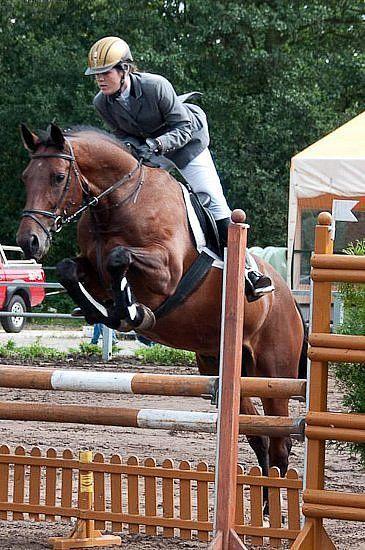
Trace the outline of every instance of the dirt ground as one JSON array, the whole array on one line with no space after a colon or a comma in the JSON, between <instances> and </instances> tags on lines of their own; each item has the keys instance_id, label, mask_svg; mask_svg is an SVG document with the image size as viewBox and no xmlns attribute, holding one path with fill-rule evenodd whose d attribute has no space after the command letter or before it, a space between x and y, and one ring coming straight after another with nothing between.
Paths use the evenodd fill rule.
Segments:
<instances>
[{"instance_id":1,"label":"dirt ground","mask_svg":"<svg viewBox=\"0 0 365 550\"><path fill-rule=\"evenodd\" d=\"M141 429L96 426L64 425L49 423L33 423L1 421L0 444L7 444L13 449L18 445L23 445L28 450L35 445L44 450L52 446L60 451L66 448L76 450L83 448L99 451L108 456L117 452L124 456L136 455L142 458L155 457L159 463L167 456L177 461L188 460L195 464L203 459L213 466L215 457L215 436L208 434L173 433L164 430L156 431ZM60 392L43 392L32 390L4 390L0 391L0 400L49 401L60 403L89 404L154 408L213 411L209 401L191 398L115 395ZM48 548L47 542L48 536L63 536L71 530L69 524L53 523L9 522L0 521L0 549L18 550L22 549L37 550ZM365 474L347 451L341 450L334 445L328 445L327 454L326 487L347 492L364 492ZM105 364L82 360L69 361L66 367L100 370L111 370L140 372L196 374L196 368L185 367L141 366L133 359L119 358ZM337 548L341 550L365 549L365 525L351 522L325 521L326 527ZM123 534L122 548L137 550L148 548L174 549L207 548L205 543ZM246 441L241 436L239 448L239 462L244 466L256 465L255 456ZM295 467L302 475L303 469L304 444L294 441L291 457L291 467ZM331 378L329 397L330 409L334 411L341 409L341 395ZM304 404L292 402L292 416L304 414ZM46 367L61 366L54 363L42 364Z\"/></svg>"}]
</instances>

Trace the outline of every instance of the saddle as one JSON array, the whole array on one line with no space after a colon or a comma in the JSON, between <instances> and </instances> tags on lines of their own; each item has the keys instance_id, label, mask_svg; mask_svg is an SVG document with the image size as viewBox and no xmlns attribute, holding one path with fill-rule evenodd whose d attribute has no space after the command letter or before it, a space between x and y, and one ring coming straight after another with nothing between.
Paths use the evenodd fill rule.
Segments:
<instances>
[{"instance_id":1,"label":"saddle","mask_svg":"<svg viewBox=\"0 0 365 550\"><path fill-rule=\"evenodd\" d=\"M185 184L189 192L190 200L195 212L206 240L206 247L213 252L220 258L223 256L216 221L207 207L209 203L209 196L202 193L197 194L193 192L189 186ZM195 236L192 230L189 222L189 228L196 245Z\"/></svg>"}]
</instances>

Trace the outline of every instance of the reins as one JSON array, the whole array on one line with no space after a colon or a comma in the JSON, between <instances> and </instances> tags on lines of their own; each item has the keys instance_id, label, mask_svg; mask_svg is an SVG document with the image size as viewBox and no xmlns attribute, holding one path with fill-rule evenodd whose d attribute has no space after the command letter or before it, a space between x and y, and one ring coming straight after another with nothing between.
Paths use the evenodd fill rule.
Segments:
<instances>
[{"instance_id":1,"label":"reins","mask_svg":"<svg viewBox=\"0 0 365 550\"><path fill-rule=\"evenodd\" d=\"M136 186L132 193L124 200L130 200L133 196L133 203L137 201L139 193L144 182L142 159L138 160L136 167L122 178L96 196L90 197L88 180L82 174L77 164L76 158L70 141L65 140L69 148L70 153L35 153L30 155L30 159L45 158L60 158L70 161L66 182L57 205L53 211L42 210L38 209L24 209L20 217L29 217L39 225L46 234L48 239L52 240L52 233L61 231L63 226L74 221L85 211L91 207L96 207L99 203L99 201L115 191L127 181L131 180L138 170L140 171ZM74 213L68 214L66 208L62 214L58 213L71 187L71 169L75 175L76 182L81 188L85 202L82 207L78 208ZM54 220L52 228L47 228L36 215L45 216Z\"/></svg>"}]
</instances>

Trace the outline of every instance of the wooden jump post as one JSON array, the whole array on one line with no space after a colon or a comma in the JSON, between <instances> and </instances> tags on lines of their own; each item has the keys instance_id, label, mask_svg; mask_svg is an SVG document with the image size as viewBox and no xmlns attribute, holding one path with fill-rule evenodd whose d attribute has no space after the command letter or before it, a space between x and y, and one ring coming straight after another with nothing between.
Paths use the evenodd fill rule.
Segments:
<instances>
[{"instance_id":1,"label":"wooden jump post","mask_svg":"<svg viewBox=\"0 0 365 550\"><path fill-rule=\"evenodd\" d=\"M365 256L333 255L333 242L330 235L332 220L330 213L323 212L319 215L315 235L315 253L311 259L313 287L310 347L308 355L311 360L309 382L309 405L306 420L306 468L303 512L306 518L304 527L292 546L292 550L331 550L335 548L323 526L323 519L328 518L359 521L365 521L365 495L339 492L325 490L324 483L325 461L325 440L337 440L365 442L365 415L340 413L331 413L327 411L328 361L357 362L365 362L365 336L338 335L330 334L331 282L348 282L365 283Z\"/></svg>"},{"instance_id":2,"label":"wooden jump post","mask_svg":"<svg viewBox=\"0 0 365 550\"><path fill-rule=\"evenodd\" d=\"M209 547L210 550L237 550L246 548L235 530L235 523L238 447L240 396L240 386L243 334L244 312L245 259L248 227L245 223L246 215L242 210L234 210L232 214L232 222L229 227L223 287L220 369L219 414L219 425L218 432L215 489L216 493L214 532L214 538Z\"/></svg>"}]
</instances>

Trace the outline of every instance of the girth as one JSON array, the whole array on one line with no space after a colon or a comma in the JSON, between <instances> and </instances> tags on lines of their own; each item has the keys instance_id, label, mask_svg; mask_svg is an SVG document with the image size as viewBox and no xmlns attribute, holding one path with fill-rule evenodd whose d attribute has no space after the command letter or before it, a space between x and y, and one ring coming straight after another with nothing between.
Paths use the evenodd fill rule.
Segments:
<instances>
[{"instance_id":1,"label":"girth","mask_svg":"<svg viewBox=\"0 0 365 550\"><path fill-rule=\"evenodd\" d=\"M211 268L214 261L214 258L205 252L201 252L198 257L193 263L185 274L184 274L179 283L174 294L166 299L153 313L155 314L156 321L169 313L174 309L182 304L201 284Z\"/></svg>"}]
</instances>

